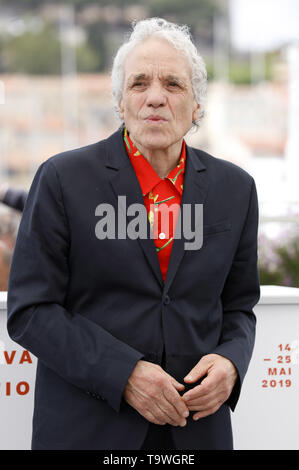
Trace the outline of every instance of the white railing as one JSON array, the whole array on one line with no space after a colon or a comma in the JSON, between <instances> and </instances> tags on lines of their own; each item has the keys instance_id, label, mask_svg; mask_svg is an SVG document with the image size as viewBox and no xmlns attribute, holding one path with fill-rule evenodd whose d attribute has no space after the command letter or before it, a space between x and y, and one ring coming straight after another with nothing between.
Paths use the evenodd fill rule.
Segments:
<instances>
[{"instance_id":1,"label":"white railing","mask_svg":"<svg viewBox=\"0 0 299 470\"><path fill-rule=\"evenodd\" d=\"M298 395L299 391L299 288L276 286L261 286L261 298L255 309L257 320L257 331L254 352L243 386L240 399L232 418L234 438L234 449L299 449L298 427L299 417ZM30 449L36 358L24 350L9 338L6 327L6 292L0 292L0 446L0 450Z\"/></svg>"}]
</instances>

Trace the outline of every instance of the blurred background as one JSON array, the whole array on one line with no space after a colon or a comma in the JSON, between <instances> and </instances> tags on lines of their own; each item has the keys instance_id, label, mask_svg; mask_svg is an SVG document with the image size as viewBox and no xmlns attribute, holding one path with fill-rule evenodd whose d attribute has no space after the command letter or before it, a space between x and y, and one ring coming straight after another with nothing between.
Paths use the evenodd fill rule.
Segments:
<instances>
[{"instance_id":1,"label":"blurred background","mask_svg":"<svg viewBox=\"0 0 299 470\"><path fill-rule=\"evenodd\" d=\"M114 55L130 29L132 21L154 16L190 26L193 37L206 63L208 71L208 90L205 116L198 131L187 136L187 142L216 156L233 162L250 172L256 181L260 206L259 243L259 264L261 284L271 284L299 287L299 0L145 0L64 0L0 0L0 199L4 201L0 205L0 290L6 290L10 263L23 204L11 204L5 194L7 187L27 191L39 164L56 153L95 142L110 135L120 125L112 105L109 75Z\"/></svg>"}]
</instances>

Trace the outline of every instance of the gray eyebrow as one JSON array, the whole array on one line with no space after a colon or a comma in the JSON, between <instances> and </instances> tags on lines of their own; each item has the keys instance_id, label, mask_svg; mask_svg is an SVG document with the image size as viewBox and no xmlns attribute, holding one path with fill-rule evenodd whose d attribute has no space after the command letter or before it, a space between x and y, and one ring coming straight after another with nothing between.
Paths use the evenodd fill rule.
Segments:
<instances>
[{"instance_id":1,"label":"gray eyebrow","mask_svg":"<svg viewBox=\"0 0 299 470\"><path fill-rule=\"evenodd\" d=\"M166 76L165 79L170 81L174 81L180 84L185 85L185 80L175 75L172 75L170 74Z\"/></svg>"},{"instance_id":2,"label":"gray eyebrow","mask_svg":"<svg viewBox=\"0 0 299 470\"><path fill-rule=\"evenodd\" d=\"M144 73L140 73L135 75L134 75L129 78L129 82L131 82L137 80L143 79L147 79L150 77Z\"/></svg>"},{"instance_id":3,"label":"gray eyebrow","mask_svg":"<svg viewBox=\"0 0 299 470\"><path fill-rule=\"evenodd\" d=\"M185 81L181 78L175 75L169 74L162 78L163 80L174 81L180 84L185 85ZM146 79L150 79L149 75L148 75L144 73L140 73L130 77L128 81L131 83L137 80Z\"/></svg>"}]
</instances>

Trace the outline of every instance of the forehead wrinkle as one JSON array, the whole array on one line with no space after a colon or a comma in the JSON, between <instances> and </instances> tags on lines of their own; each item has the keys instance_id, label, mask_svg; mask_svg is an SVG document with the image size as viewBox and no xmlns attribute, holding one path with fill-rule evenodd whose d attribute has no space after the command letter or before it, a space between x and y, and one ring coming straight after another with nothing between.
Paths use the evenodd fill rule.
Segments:
<instances>
[{"instance_id":1,"label":"forehead wrinkle","mask_svg":"<svg viewBox=\"0 0 299 470\"><path fill-rule=\"evenodd\" d=\"M131 78L132 76L144 74L146 76L138 78L149 78L158 71L158 77L162 73L179 77L180 76L186 81L191 80L191 74L190 65L186 56L171 46L171 53L167 53L167 51L157 52L157 48L146 50L140 48L145 46L143 45L152 41L155 43L156 39L145 40L141 45L135 46L130 56L127 56L124 65L124 72L127 83ZM171 70L173 63L180 67L179 70ZM166 42L162 38L162 44ZM133 71L135 67L138 71ZM172 56L174 51L175 58ZM178 62L182 62L179 66ZM158 42L161 42L159 37Z\"/></svg>"}]
</instances>

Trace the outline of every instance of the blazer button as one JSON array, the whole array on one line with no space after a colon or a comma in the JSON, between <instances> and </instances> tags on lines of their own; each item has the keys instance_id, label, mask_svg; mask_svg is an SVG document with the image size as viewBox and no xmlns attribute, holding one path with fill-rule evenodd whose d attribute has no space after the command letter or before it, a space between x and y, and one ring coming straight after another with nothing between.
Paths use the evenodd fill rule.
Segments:
<instances>
[{"instance_id":1,"label":"blazer button","mask_svg":"<svg viewBox=\"0 0 299 470\"><path fill-rule=\"evenodd\" d=\"M170 297L167 295L165 295L163 301L164 305L168 305L170 302Z\"/></svg>"}]
</instances>

